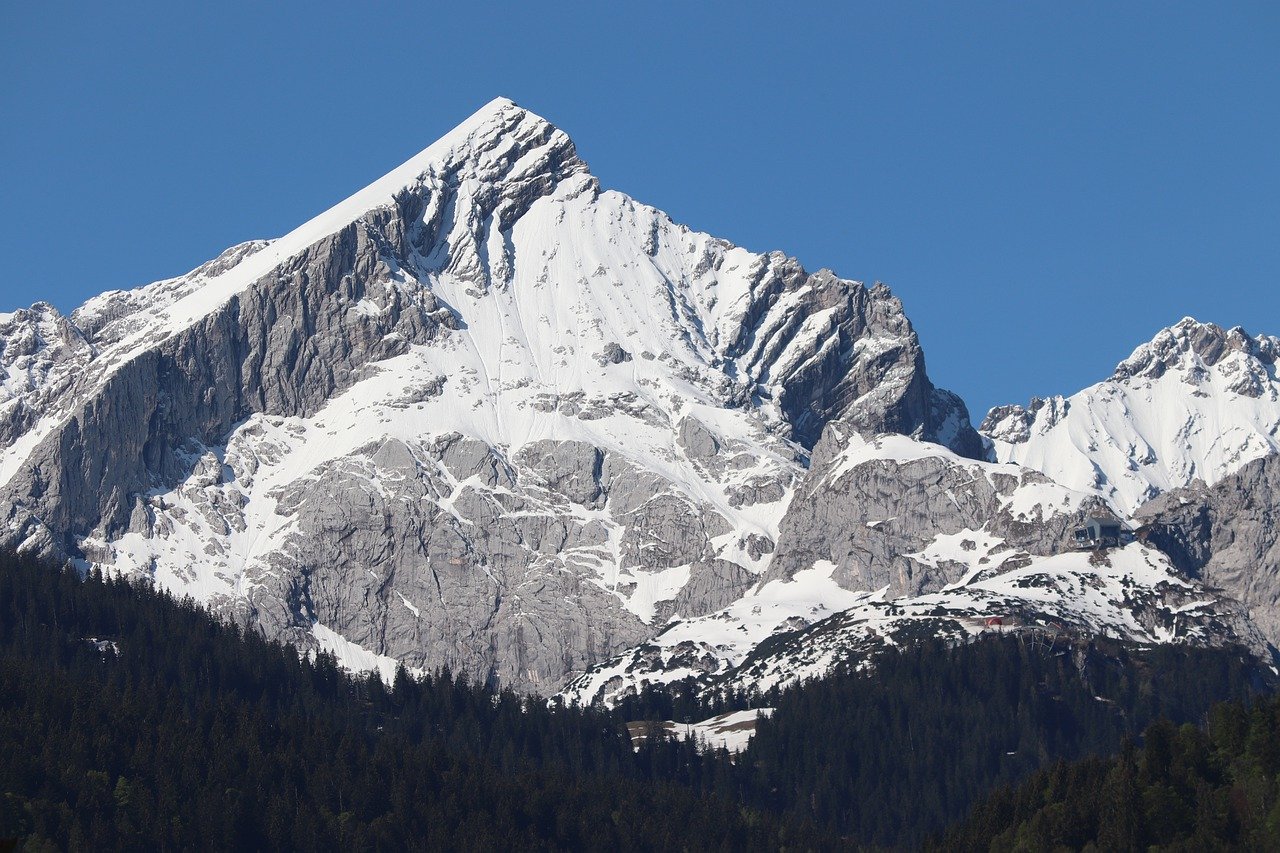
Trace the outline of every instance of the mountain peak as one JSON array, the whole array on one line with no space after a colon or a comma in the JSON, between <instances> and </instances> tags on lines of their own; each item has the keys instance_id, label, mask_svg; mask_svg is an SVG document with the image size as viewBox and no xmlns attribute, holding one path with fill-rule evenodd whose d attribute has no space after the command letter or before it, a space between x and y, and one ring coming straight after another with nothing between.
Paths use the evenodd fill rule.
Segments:
<instances>
[{"instance_id":1,"label":"mountain peak","mask_svg":"<svg viewBox=\"0 0 1280 853\"><path fill-rule=\"evenodd\" d=\"M545 693L565 677L652 636L668 618L701 616L736 599L769 565L800 483L822 464L822 436L901 433L970 453L978 443L961 400L931 385L916 334L890 290L814 272L781 253L756 254L690 228L619 192L601 192L566 133L507 99L496 99L403 164L279 240L241 244L183 277L92 300L75 314L65 347L48 346L57 329L0 339L14 357L0 408L0 542L66 555L122 573L141 573L311 648L336 648L350 661L388 655L414 666L447 665ZM57 488L64 462L92 487ZM813 533L795 533L793 569Z\"/></svg>"},{"instance_id":2,"label":"mountain peak","mask_svg":"<svg viewBox=\"0 0 1280 853\"><path fill-rule=\"evenodd\" d=\"M1135 349L1108 378L1066 398L1033 399L1030 405L993 408L981 426L998 461L1012 461L1035 468L1066 485L1103 494L1126 515L1154 496L1202 480L1211 485L1253 459L1280 451L1280 382L1276 369L1280 339L1185 317Z\"/></svg>"},{"instance_id":3,"label":"mountain peak","mask_svg":"<svg viewBox=\"0 0 1280 853\"><path fill-rule=\"evenodd\" d=\"M1274 364L1280 352L1280 339L1264 335L1252 336L1239 326L1227 329L1213 323L1203 323L1191 317L1185 317L1177 323L1160 331L1148 342L1137 347L1131 355L1117 366L1112 378L1118 381L1140 378L1155 380L1171 370L1185 371L1197 375L1224 362L1233 362L1226 372L1233 374L1241 373L1240 366L1248 374L1267 373L1266 366Z\"/></svg>"},{"instance_id":4,"label":"mountain peak","mask_svg":"<svg viewBox=\"0 0 1280 853\"><path fill-rule=\"evenodd\" d=\"M495 113L511 109L520 109L519 105L513 100L504 96L497 96L490 101L478 110L474 115L478 115L484 113Z\"/></svg>"},{"instance_id":5,"label":"mountain peak","mask_svg":"<svg viewBox=\"0 0 1280 853\"><path fill-rule=\"evenodd\" d=\"M395 208L416 196L419 214L442 215L443 210L428 211L431 198L451 198L453 219L466 226L455 236L467 244L458 251L474 259L483 253L484 231L506 231L536 198L562 190L565 196L596 192L599 185L579 157L569 136L543 118L502 97L490 101L435 142L378 179L278 239L246 243L227 252L225 256L178 279L158 282L133 292L107 294L107 299L92 300L76 314L99 334L98 325L129 315L129 323L119 323L113 338L133 335L142 344L148 330L158 325L173 333L197 321L258 280L319 243L378 212Z\"/></svg>"},{"instance_id":6,"label":"mountain peak","mask_svg":"<svg viewBox=\"0 0 1280 853\"><path fill-rule=\"evenodd\" d=\"M356 221L371 211L391 206L404 191L446 183L461 184L471 180L493 187L516 183L517 191L532 183L540 184L542 193L559 180L575 175L594 189L595 182L567 134L544 119L503 96L490 101L435 142L378 179L272 243L271 250L263 253L262 262L283 260Z\"/></svg>"},{"instance_id":7,"label":"mountain peak","mask_svg":"<svg viewBox=\"0 0 1280 853\"><path fill-rule=\"evenodd\" d=\"M300 243L299 249L353 222L368 211L389 205L402 191L437 182L464 183L468 178L488 184L541 182L554 181L577 174L594 183L568 135L543 118L501 96L489 102L435 142L393 170L287 235L280 242Z\"/></svg>"},{"instance_id":8,"label":"mountain peak","mask_svg":"<svg viewBox=\"0 0 1280 853\"><path fill-rule=\"evenodd\" d=\"M494 156L515 153L534 140L572 147L572 142L565 133L544 118L518 105L508 98L499 97L490 101L437 140L375 183L379 185L391 179L407 182L431 172L439 173L473 158L478 151L498 152Z\"/></svg>"}]
</instances>

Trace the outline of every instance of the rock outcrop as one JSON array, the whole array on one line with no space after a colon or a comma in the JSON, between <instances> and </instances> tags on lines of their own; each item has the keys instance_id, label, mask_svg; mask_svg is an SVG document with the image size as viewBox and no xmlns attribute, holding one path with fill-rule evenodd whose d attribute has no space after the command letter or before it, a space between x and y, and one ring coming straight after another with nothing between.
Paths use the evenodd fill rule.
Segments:
<instances>
[{"instance_id":1,"label":"rock outcrop","mask_svg":"<svg viewBox=\"0 0 1280 853\"><path fill-rule=\"evenodd\" d=\"M1139 508L1135 519L1148 526L1148 540L1169 554L1179 569L1242 602L1270 642L1280 645L1280 519L1280 456L1271 456L1248 463L1209 488L1202 483L1170 492Z\"/></svg>"}]
</instances>

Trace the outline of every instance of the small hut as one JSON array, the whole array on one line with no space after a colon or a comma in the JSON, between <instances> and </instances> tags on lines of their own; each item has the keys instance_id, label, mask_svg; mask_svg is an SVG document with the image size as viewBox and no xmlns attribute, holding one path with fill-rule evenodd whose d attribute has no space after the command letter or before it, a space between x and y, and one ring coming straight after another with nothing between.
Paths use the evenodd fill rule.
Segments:
<instances>
[{"instance_id":1,"label":"small hut","mask_svg":"<svg viewBox=\"0 0 1280 853\"><path fill-rule=\"evenodd\" d=\"M1075 529L1073 537L1076 548L1080 550L1095 550L1118 547L1134 541L1134 534L1121 522L1113 518L1089 517L1082 527Z\"/></svg>"}]
</instances>

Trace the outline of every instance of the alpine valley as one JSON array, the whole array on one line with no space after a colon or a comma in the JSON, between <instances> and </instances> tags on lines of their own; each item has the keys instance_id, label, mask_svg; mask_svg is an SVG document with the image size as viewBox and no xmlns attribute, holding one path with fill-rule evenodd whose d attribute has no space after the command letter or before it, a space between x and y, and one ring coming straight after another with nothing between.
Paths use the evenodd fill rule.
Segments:
<instances>
[{"instance_id":1,"label":"alpine valley","mask_svg":"<svg viewBox=\"0 0 1280 853\"><path fill-rule=\"evenodd\" d=\"M402 166L281 238L242 243L182 277L94 297L66 317L44 302L0 316L0 546L154 584L308 653L326 649L352 670L464 671L485 684L582 703L619 703L651 686L680 682L706 689L769 690L845 667L870 667L885 650L939 641L952 648L987 632L1078 643L1110 638L1144 646L1244 647L1266 668L1280 642L1280 557L1274 535L1280 480L1280 340L1187 319L1156 334L1103 381L1076 394L994 409L976 430L961 399L931 384L918 338L894 293L688 229L653 208L600 186L565 133L515 103L498 98ZM1072 536L1089 518L1116 519L1138 535L1109 549L1078 550Z\"/></svg>"}]
</instances>

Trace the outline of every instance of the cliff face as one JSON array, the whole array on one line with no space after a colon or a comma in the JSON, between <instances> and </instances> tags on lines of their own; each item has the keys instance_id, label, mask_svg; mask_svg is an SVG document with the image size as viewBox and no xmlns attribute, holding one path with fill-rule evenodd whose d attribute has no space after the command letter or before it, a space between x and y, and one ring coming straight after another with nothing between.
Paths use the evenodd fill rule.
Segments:
<instances>
[{"instance_id":1,"label":"cliff face","mask_svg":"<svg viewBox=\"0 0 1280 853\"><path fill-rule=\"evenodd\" d=\"M1168 493L1138 509L1137 520L1151 526L1150 540L1171 556L1177 568L1241 602L1272 645L1280 643L1280 521L1280 456L1271 456L1253 461L1209 487L1201 483Z\"/></svg>"}]
</instances>

